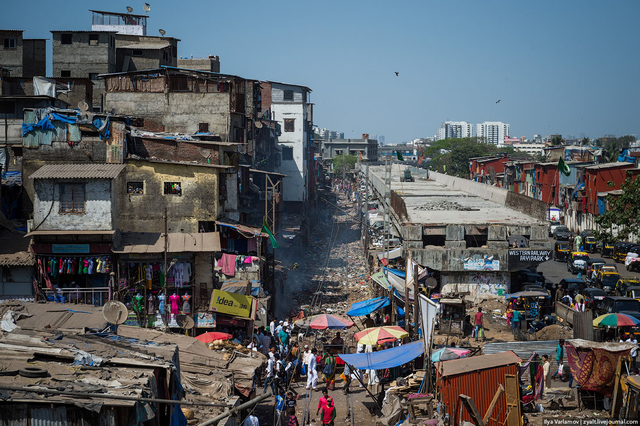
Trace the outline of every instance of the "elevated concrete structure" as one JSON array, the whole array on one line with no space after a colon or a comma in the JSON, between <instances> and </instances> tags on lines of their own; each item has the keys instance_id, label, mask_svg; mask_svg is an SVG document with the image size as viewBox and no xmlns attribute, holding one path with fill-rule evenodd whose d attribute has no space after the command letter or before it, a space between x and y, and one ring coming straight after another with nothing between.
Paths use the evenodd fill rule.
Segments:
<instances>
[{"instance_id":1,"label":"elevated concrete structure","mask_svg":"<svg viewBox=\"0 0 640 426\"><path fill-rule=\"evenodd\" d=\"M426 170L411 168L416 182L401 182L400 177L406 166L394 164L392 168L391 187L391 208L392 228L395 234L403 238L408 255L420 265L437 273L443 293L459 293L476 298L500 297L511 290L511 273L544 259L550 249L548 238L548 224L543 220L546 205L530 198L522 199L515 194L506 190L456 177L430 172L428 180ZM385 190L384 177L384 166L370 167L369 181L382 203ZM508 238L515 235L523 235L528 241L528 247L509 248Z\"/></svg>"}]
</instances>

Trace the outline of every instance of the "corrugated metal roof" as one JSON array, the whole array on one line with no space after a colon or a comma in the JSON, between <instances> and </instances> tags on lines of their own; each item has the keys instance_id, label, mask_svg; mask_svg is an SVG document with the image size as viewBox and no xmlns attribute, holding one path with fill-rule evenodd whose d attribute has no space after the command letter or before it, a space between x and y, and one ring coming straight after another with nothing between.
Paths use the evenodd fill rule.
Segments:
<instances>
[{"instance_id":1,"label":"corrugated metal roof","mask_svg":"<svg viewBox=\"0 0 640 426\"><path fill-rule=\"evenodd\" d=\"M30 176L31 179L113 179L126 167L122 164L101 164L56 164L43 166Z\"/></svg>"},{"instance_id":2,"label":"corrugated metal roof","mask_svg":"<svg viewBox=\"0 0 640 426\"><path fill-rule=\"evenodd\" d=\"M509 342L491 343L484 344L484 354L494 354L506 351L512 351L522 359L524 360L528 360L534 352L540 355L549 355L549 360L552 365L552 371L554 366L557 371L557 364L555 360L555 356L558 340L552 340L548 341L528 341L524 342L520 341Z\"/></svg>"},{"instance_id":3,"label":"corrugated metal roof","mask_svg":"<svg viewBox=\"0 0 640 426\"><path fill-rule=\"evenodd\" d=\"M25 235L28 237L31 236L46 236L69 235L111 235L115 234L115 230L41 230L37 231L33 231Z\"/></svg>"},{"instance_id":4,"label":"corrugated metal roof","mask_svg":"<svg viewBox=\"0 0 640 426\"><path fill-rule=\"evenodd\" d=\"M624 166L628 166L632 168L633 168L633 163L625 162L612 162L610 163L604 163L585 167L586 170L595 170L599 169L616 168Z\"/></svg>"},{"instance_id":5,"label":"corrugated metal roof","mask_svg":"<svg viewBox=\"0 0 640 426\"><path fill-rule=\"evenodd\" d=\"M466 373L518 363L522 361L514 352L510 351L498 353L464 358L436 363L436 368L440 377L444 377Z\"/></svg>"},{"instance_id":6,"label":"corrugated metal roof","mask_svg":"<svg viewBox=\"0 0 640 426\"><path fill-rule=\"evenodd\" d=\"M172 253L195 252L217 252L221 251L219 232L211 232L207 233L168 233L168 252ZM122 234L120 247L112 249L114 253L160 253L164 252L164 234L158 233L129 232Z\"/></svg>"}]
</instances>

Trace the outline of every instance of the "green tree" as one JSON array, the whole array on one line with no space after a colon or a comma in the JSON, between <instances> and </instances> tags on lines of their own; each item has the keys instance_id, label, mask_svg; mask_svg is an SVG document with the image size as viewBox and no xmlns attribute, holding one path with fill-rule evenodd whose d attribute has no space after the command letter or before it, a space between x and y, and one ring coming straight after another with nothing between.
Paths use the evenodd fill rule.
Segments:
<instances>
[{"instance_id":1,"label":"green tree","mask_svg":"<svg viewBox=\"0 0 640 426\"><path fill-rule=\"evenodd\" d=\"M351 170L353 170L357 161L357 157L354 155L342 155L335 157L332 161L333 169L336 174L342 175Z\"/></svg>"},{"instance_id":2,"label":"green tree","mask_svg":"<svg viewBox=\"0 0 640 426\"><path fill-rule=\"evenodd\" d=\"M616 162L621 150L628 149L631 143L636 141L635 136L626 135L618 138L609 138L611 137L600 138L596 141L596 145L600 147L604 148L605 152L604 157L606 162Z\"/></svg>"},{"instance_id":3,"label":"green tree","mask_svg":"<svg viewBox=\"0 0 640 426\"><path fill-rule=\"evenodd\" d=\"M627 178L621 186L622 194L616 197L608 194L609 209L602 215L596 216L595 221L599 226L595 231L596 237L604 241L612 241L612 242L628 240L631 235L640 235L640 202L640 179L635 179ZM617 232L613 235L612 229L615 225Z\"/></svg>"},{"instance_id":4,"label":"green tree","mask_svg":"<svg viewBox=\"0 0 640 426\"><path fill-rule=\"evenodd\" d=\"M559 146L563 144L564 142L564 141L561 136L557 135L554 135L551 139L551 144L554 146Z\"/></svg>"}]
</instances>

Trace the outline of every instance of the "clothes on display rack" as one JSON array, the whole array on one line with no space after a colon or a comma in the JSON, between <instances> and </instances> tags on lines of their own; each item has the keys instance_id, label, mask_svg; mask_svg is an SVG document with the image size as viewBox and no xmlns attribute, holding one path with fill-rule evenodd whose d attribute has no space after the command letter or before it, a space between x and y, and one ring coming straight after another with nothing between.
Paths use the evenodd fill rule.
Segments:
<instances>
[{"instance_id":1,"label":"clothes on display rack","mask_svg":"<svg viewBox=\"0 0 640 426\"><path fill-rule=\"evenodd\" d=\"M158 310L160 314L160 315L164 315L166 313L165 304L165 295L162 293L161 292L158 296L159 303Z\"/></svg>"},{"instance_id":2,"label":"clothes on display rack","mask_svg":"<svg viewBox=\"0 0 640 426\"><path fill-rule=\"evenodd\" d=\"M137 293L133 298L133 301L134 311L138 313L141 313L143 309L144 305L144 298L141 294Z\"/></svg>"},{"instance_id":3,"label":"clothes on display rack","mask_svg":"<svg viewBox=\"0 0 640 426\"><path fill-rule=\"evenodd\" d=\"M179 296L175 293L169 297L169 301L171 305L171 314L175 314L174 315L179 313L179 308L180 296Z\"/></svg>"},{"instance_id":4,"label":"clothes on display rack","mask_svg":"<svg viewBox=\"0 0 640 426\"><path fill-rule=\"evenodd\" d=\"M64 274L71 275L86 274L88 275L100 273L110 273L112 269L111 258L110 256L94 256L92 257L48 257L46 260L46 270L47 274L53 277Z\"/></svg>"},{"instance_id":5,"label":"clothes on display rack","mask_svg":"<svg viewBox=\"0 0 640 426\"><path fill-rule=\"evenodd\" d=\"M192 296L187 293L184 293L186 294L182 296L183 301L182 312L185 314L190 314L191 312L191 307L190 300Z\"/></svg>"},{"instance_id":6,"label":"clothes on display rack","mask_svg":"<svg viewBox=\"0 0 640 426\"><path fill-rule=\"evenodd\" d=\"M147 314L150 315L154 314L155 312L155 300L153 295L151 295L148 297L147 310Z\"/></svg>"}]
</instances>

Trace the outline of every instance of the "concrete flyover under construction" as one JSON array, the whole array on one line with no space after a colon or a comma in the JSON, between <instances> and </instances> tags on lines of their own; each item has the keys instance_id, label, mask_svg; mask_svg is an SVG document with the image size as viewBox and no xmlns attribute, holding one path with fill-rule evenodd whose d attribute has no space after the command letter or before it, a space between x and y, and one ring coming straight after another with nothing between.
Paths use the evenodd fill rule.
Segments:
<instances>
[{"instance_id":1,"label":"concrete flyover under construction","mask_svg":"<svg viewBox=\"0 0 640 426\"><path fill-rule=\"evenodd\" d=\"M414 182L401 182L401 176L407 166L400 164L391 164L390 226L392 234L403 239L404 256L433 272L440 286L440 292L444 294L458 294L474 300L501 298L512 290L512 276L514 272L549 259L551 246L548 237L548 223L545 219L548 207L546 203L500 188L422 169L410 168L415 178ZM369 166L368 183L379 203L380 209L384 209L385 179L385 166ZM365 166L360 166L361 179L367 174ZM517 240L515 249L509 239Z\"/></svg>"}]
</instances>

